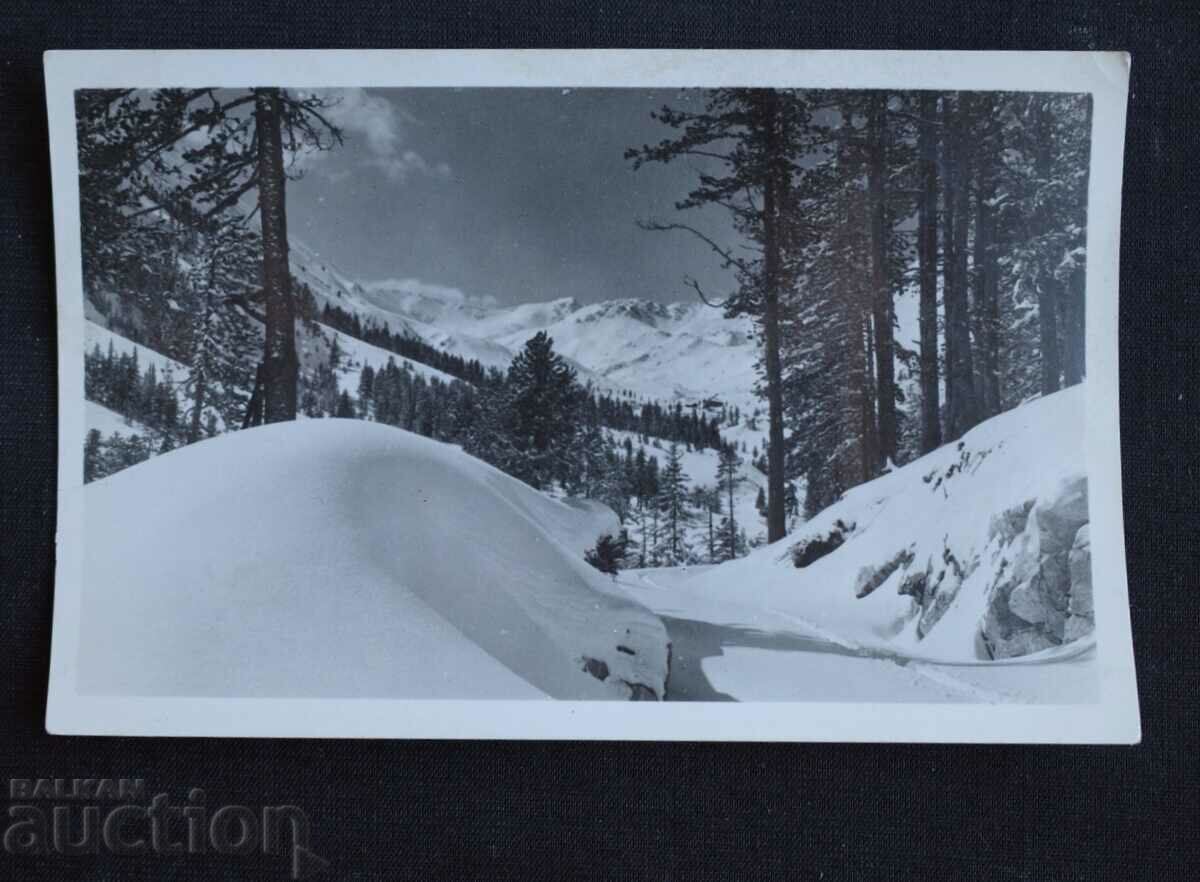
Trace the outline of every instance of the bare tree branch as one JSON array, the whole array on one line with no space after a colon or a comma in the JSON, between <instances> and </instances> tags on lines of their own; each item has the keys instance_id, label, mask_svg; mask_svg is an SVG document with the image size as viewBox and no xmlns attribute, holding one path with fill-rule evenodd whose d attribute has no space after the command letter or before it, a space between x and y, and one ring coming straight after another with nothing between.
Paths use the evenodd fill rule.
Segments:
<instances>
[{"instance_id":1,"label":"bare tree branch","mask_svg":"<svg viewBox=\"0 0 1200 882\"><path fill-rule=\"evenodd\" d=\"M690 225L679 223L666 223L650 220L640 220L636 222L640 229L650 231L670 231L677 230L687 232L704 242L717 254L722 258L724 267L735 266L741 271L749 273L751 269L749 265L734 255L727 249L723 248L706 235Z\"/></svg>"},{"instance_id":2,"label":"bare tree branch","mask_svg":"<svg viewBox=\"0 0 1200 882\"><path fill-rule=\"evenodd\" d=\"M706 306L725 309L732 300L732 295L720 301L710 301L697 281L689 276L685 276L683 281L686 286L691 287Z\"/></svg>"}]
</instances>

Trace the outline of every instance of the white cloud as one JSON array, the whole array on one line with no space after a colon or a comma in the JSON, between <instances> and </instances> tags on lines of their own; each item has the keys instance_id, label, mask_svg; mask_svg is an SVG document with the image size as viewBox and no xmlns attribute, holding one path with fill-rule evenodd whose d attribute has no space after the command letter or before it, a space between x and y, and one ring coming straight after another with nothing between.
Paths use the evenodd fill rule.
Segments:
<instances>
[{"instance_id":1,"label":"white cloud","mask_svg":"<svg viewBox=\"0 0 1200 882\"><path fill-rule=\"evenodd\" d=\"M372 296L385 298L402 299L406 297L415 297L455 305L465 305L481 307L493 307L499 304L495 296L490 294L482 295L469 294L456 287L434 284L415 278L391 278L362 283L363 288Z\"/></svg>"},{"instance_id":2,"label":"white cloud","mask_svg":"<svg viewBox=\"0 0 1200 882\"><path fill-rule=\"evenodd\" d=\"M322 113L329 121L343 130L348 140L361 141L367 155L363 162L364 166L380 170L391 182L400 182L414 174L443 178L451 177L451 168L444 162L431 162L411 148L404 145L406 129L416 124L416 120L392 102L381 96L360 88L322 90L320 94L333 103Z\"/></svg>"},{"instance_id":3,"label":"white cloud","mask_svg":"<svg viewBox=\"0 0 1200 882\"><path fill-rule=\"evenodd\" d=\"M393 182L402 181L411 174L418 173L432 177L449 178L451 174L449 166L443 162L431 164L413 150L406 150L397 156L374 156L364 161L366 165L380 169Z\"/></svg>"}]
</instances>

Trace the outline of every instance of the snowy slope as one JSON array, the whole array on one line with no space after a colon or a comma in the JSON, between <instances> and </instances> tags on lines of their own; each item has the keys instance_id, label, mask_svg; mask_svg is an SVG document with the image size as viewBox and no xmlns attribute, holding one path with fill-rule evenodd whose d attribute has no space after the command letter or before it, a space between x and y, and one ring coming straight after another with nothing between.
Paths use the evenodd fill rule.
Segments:
<instances>
[{"instance_id":1,"label":"snowy slope","mask_svg":"<svg viewBox=\"0 0 1200 882\"><path fill-rule=\"evenodd\" d=\"M713 396L748 408L756 380L755 367L756 353L752 327L748 319L726 320L719 311L696 304L663 304L627 299L579 307L550 324L521 329L496 339L510 348L518 348L533 330L545 330L555 341L556 349L616 386L627 388L644 397L693 401Z\"/></svg>"},{"instance_id":2,"label":"snowy slope","mask_svg":"<svg viewBox=\"0 0 1200 882\"><path fill-rule=\"evenodd\" d=\"M393 332L419 336L411 324L397 313L377 308L368 300L361 285L327 260L314 249L294 239L289 239L289 263L293 276L312 291L319 311L326 304L357 313L364 322L369 319L380 325L387 324Z\"/></svg>"},{"instance_id":3,"label":"snowy slope","mask_svg":"<svg viewBox=\"0 0 1200 882\"><path fill-rule=\"evenodd\" d=\"M698 574L674 599L680 615L762 628L764 619L789 622L805 633L822 635L841 646L939 662L974 662L994 656L1066 656L1091 646L1091 578L1083 436L1085 388L1078 386L1020 407L981 424L963 438L874 481L853 489L786 540Z\"/></svg>"},{"instance_id":4,"label":"snowy slope","mask_svg":"<svg viewBox=\"0 0 1200 882\"><path fill-rule=\"evenodd\" d=\"M114 433L119 433L123 435L146 435L148 431L145 426L138 422L127 418L108 408L96 402L89 400L85 400L85 433L94 429L99 431L102 437L107 437Z\"/></svg>"},{"instance_id":5,"label":"snowy slope","mask_svg":"<svg viewBox=\"0 0 1200 882\"><path fill-rule=\"evenodd\" d=\"M98 345L102 353L106 353L111 343L117 356L131 351L137 354L140 370L144 371L151 363L155 366L160 378L168 374L180 381L187 376L188 370L186 366L163 354L117 334L94 322L88 320L85 324L85 351L90 353Z\"/></svg>"},{"instance_id":6,"label":"snowy slope","mask_svg":"<svg viewBox=\"0 0 1200 882\"><path fill-rule=\"evenodd\" d=\"M569 506L544 496L456 449L386 426L349 419L280 424L233 433L163 455L86 487L85 628L79 658L81 688L88 693L227 696L622 699L663 695L667 640L661 622L582 561L582 549L615 524L612 513L596 505ZM133 620L140 624L135 639L118 638Z\"/></svg>"},{"instance_id":7,"label":"snowy slope","mask_svg":"<svg viewBox=\"0 0 1200 882\"><path fill-rule=\"evenodd\" d=\"M298 352L302 370L312 372L318 364L328 365L332 344L335 339L341 355L336 376L339 391L346 391L352 396L358 397L359 383L363 368L369 365L376 371L382 369L390 359L398 366L426 379L437 379L445 383L453 382L455 378L451 375L427 365L366 342L318 322L315 323L316 335L311 337L302 330L298 332Z\"/></svg>"}]
</instances>

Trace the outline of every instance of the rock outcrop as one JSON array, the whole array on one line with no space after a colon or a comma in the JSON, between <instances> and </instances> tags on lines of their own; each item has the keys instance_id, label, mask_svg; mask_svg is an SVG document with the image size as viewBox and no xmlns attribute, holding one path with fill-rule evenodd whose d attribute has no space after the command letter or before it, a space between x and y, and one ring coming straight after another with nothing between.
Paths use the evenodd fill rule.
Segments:
<instances>
[{"instance_id":1,"label":"rock outcrop","mask_svg":"<svg viewBox=\"0 0 1200 882\"><path fill-rule=\"evenodd\" d=\"M843 545L848 534L852 533L855 528L855 523L846 524L839 518L830 530L824 533L809 536L797 542L791 549L792 562L796 568L802 569L821 559Z\"/></svg>"},{"instance_id":2,"label":"rock outcrop","mask_svg":"<svg viewBox=\"0 0 1200 882\"><path fill-rule=\"evenodd\" d=\"M1087 482L1083 476L1068 481L1053 499L1006 512L992 521L992 552L998 559L995 580L990 588L988 609L981 626L981 640L989 656L999 658L1029 654L1087 636L1094 628L1092 599Z\"/></svg>"}]
</instances>

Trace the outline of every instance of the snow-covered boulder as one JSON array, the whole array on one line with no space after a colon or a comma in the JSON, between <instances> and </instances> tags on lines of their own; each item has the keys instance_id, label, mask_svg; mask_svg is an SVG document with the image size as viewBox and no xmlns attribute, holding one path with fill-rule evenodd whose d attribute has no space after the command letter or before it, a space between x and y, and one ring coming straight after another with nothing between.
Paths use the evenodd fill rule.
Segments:
<instances>
[{"instance_id":1,"label":"snow-covered boulder","mask_svg":"<svg viewBox=\"0 0 1200 882\"><path fill-rule=\"evenodd\" d=\"M93 694L289 697L641 699L662 697L667 667L667 637L661 622L583 561L583 550L616 526L616 517L601 505L555 501L455 448L387 426L354 420L315 420L280 424L225 435L166 454L85 487L86 552L79 673L80 690Z\"/></svg>"},{"instance_id":2,"label":"snow-covered boulder","mask_svg":"<svg viewBox=\"0 0 1200 882\"><path fill-rule=\"evenodd\" d=\"M712 568L690 584L696 592L764 608L847 643L897 654L949 661L974 661L1050 650L1089 637L1093 626L1086 475L1084 471L1084 386L1077 386L1024 405L980 424L961 439L850 491L783 542L760 549L743 559Z\"/></svg>"},{"instance_id":3,"label":"snow-covered boulder","mask_svg":"<svg viewBox=\"0 0 1200 882\"><path fill-rule=\"evenodd\" d=\"M1066 627L1072 604L1091 613L1090 551L1087 542L1087 481L1079 475L1064 482L1059 491L1028 506L1023 529L1008 542L1004 532L994 539L995 551L992 569L996 575L990 590L990 605L980 633L989 656L1013 657L1043 650L1090 633L1091 620L1084 614L1077 614L1069 636Z\"/></svg>"}]
</instances>

